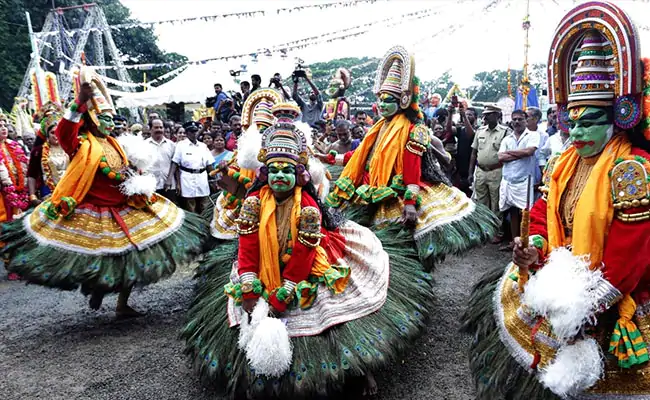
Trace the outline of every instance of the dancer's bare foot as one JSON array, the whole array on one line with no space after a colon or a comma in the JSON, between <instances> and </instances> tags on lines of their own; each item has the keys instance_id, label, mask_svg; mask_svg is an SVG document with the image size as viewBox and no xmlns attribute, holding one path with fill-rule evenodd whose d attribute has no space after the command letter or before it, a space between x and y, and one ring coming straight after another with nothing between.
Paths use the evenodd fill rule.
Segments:
<instances>
[{"instance_id":1,"label":"dancer's bare foot","mask_svg":"<svg viewBox=\"0 0 650 400\"><path fill-rule=\"evenodd\" d=\"M369 372L367 372L365 376L364 388L363 389L362 395L365 397L372 397L377 395L378 393L378 386L373 374Z\"/></svg>"},{"instance_id":2,"label":"dancer's bare foot","mask_svg":"<svg viewBox=\"0 0 650 400\"><path fill-rule=\"evenodd\" d=\"M92 310L99 310L102 304L104 296L104 294L99 292L93 292L89 301L89 305Z\"/></svg>"},{"instance_id":3,"label":"dancer's bare foot","mask_svg":"<svg viewBox=\"0 0 650 400\"><path fill-rule=\"evenodd\" d=\"M137 311L133 309L130 306L126 305L124 306L120 306L116 308L116 316L121 319L134 318L140 317L144 315L144 314Z\"/></svg>"},{"instance_id":4,"label":"dancer's bare foot","mask_svg":"<svg viewBox=\"0 0 650 400\"><path fill-rule=\"evenodd\" d=\"M143 316L143 314L138 312L133 309L128 305L128 301L133 287L123 287L118 296L116 308L116 314L118 318L134 318Z\"/></svg>"}]
</instances>

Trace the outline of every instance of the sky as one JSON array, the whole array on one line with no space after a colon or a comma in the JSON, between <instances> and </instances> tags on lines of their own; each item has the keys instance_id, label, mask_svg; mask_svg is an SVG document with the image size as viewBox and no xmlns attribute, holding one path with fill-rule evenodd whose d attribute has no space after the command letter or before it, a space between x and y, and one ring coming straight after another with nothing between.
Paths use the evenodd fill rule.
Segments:
<instances>
[{"instance_id":1,"label":"sky","mask_svg":"<svg viewBox=\"0 0 650 400\"><path fill-rule=\"evenodd\" d=\"M267 15L248 18L231 17L214 21L156 25L155 30L162 50L183 54L192 60L246 53L307 37L326 35L331 32L389 18L389 21L371 26L368 33L356 37L324 43L290 51L285 59L276 53L270 58L260 56L256 64L248 57L232 61L219 61L219 67L226 63L230 69L238 69L243 63L251 73L276 71L289 75L298 57L308 64L343 57L381 57L391 46L402 45L414 55L416 60L416 74L424 80L434 79L449 70L454 80L464 87L471 86L475 72L496 69L521 69L524 62L525 35L521 25L526 12L526 0L501 0L489 11L482 10L492 0L380 0L373 4L361 3L352 6L320 9L316 8L278 14L273 11L279 8L330 2L334 0L281 0L269 1L247 0L121 0L131 11L133 17L145 22L172 19L217 15L244 11L267 10ZM546 62L553 33L559 20L580 1L567 0L530 0L529 63ZM632 16L649 15L650 7L648 0L620 0L616 2ZM650 32L646 26L641 30L642 54L650 56ZM417 11L422 18L403 16Z\"/></svg>"}]
</instances>

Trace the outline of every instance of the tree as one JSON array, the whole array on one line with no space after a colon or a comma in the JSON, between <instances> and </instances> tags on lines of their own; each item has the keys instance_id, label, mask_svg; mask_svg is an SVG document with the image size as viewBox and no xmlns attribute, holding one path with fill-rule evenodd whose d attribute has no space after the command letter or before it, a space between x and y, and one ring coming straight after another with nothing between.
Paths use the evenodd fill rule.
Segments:
<instances>
[{"instance_id":1,"label":"tree","mask_svg":"<svg viewBox=\"0 0 650 400\"><path fill-rule=\"evenodd\" d=\"M501 98L508 95L508 87L507 70L493 70L480 72L474 75L474 79L477 83L468 89L470 93L474 96L474 101L483 102L496 102ZM529 66L529 79L531 83L536 89L539 95L542 91L546 86L546 64L538 63ZM522 70L511 70L511 83L512 95L514 96L523 72Z\"/></svg>"},{"instance_id":2,"label":"tree","mask_svg":"<svg viewBox=\"0 0 650 400\"><path fill-rule=\"evenodd\" d=\"M485 102L495 102L500 98L508 94L507 86L507 71L501 70L494 70L480 72L474 75L474 80L479 84L471 86L468 90L472 94L474 101ZM511 81L513 93L517 85L514 78L515 72L511 70Z\"/></svg>"},{"instance_id":3,"label":"tree","mask_svg":"<svg viewBox=\"0 0 650 400\"><path fill-rule=\"evenodd\" d=\"M434 80L422 82L421 88L422 93L428 92L430 96L436 93L440 94L442 99L444 99L453 86L453 82L450 71L445 71L441 76Z\"/></svg>"},{"instance_id":4,"label":"tree","mask_svg":"<svg viewBox=\"0 0 650 400\"><path fill-rule=\"evenodd\" d=\"M373 87L376 74L380 59L364 57L365 58L347 58L335 59L330 61L311 64L309 67L312 73L312 80L323 94L324 99L328 97L324 92L328 85L336 70L341 67L345 68L351 71L352 77L352 86L346 91L346 95L353 106L368 107L377 100L373 91ZM431 94L438 93L444 98L453 85L450 71L446 71L439 78L421 83L421 93L428 92ZM288 78L285 83L287 85L293 85Z\"/></svg>"},{"instance_id":5,"label":"tree","mask_svg":"<svg viewBox=\"0 0 650 400\"><path fill-rule=\"evenodd\" d=\"M40 31L51 8L52 0L0 0L0 70L0 107L10 108L29 63L31 50L25 16L25 11L30 13L33 27L36 32ZM115 43L129 63L150 63L185 62L186 58L178 53L166 54L157 46L157 39L152 28L130 28L112 32ZM110 25L123 23L138 22L130 17L130 10L117 0L97 0L93 2L101 6ZM66 11L63 15L68 28L80 27L85 17L85 10L81 9ZM84 0L56 0L56 7L66 7L85 4ZM159 68L147 71L148 79L153 79L169 71L169 68ZM137 82L142 81L142 71L130 70L132 79ZM88 57L91 62L94 55L89 51ZM115 78L114 72L108 72L108 75Z\"/></svg>"}]
</instances>

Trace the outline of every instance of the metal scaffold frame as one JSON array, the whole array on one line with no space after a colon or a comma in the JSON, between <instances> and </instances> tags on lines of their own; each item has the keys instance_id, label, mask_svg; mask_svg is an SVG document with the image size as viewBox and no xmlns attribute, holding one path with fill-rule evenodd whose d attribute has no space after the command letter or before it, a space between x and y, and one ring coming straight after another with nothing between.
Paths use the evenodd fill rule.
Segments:
<instances>
[{"instance_id":1,"label":"metal scaffold frame","mask_svg":"<svg viewBox=\"0 0 650 400\"><path fill-rule=\"evenodd\" d=\"M116 72L118 79L123 82L132 83L130 76L121 59L121 54L116 45L112 35L110 27L100 6L93 3L80 6L53 9L48 13L41 31L37 33L30 31L30 38L33 44L31 59L18 93L18 97L27 98L31 92L31 72L40 69L42 61L49 62L44 57L44 53L49 49L53 51L55 60L64 62L67 67L53 72L57 75L61 99L65 102L70 99L72 88L72 77L69 71L72 67L84 64L83 56L88 46L94 56L93 65L100 67L106 65L106 56L107 54ZM68 31L63 22L63 14L67 11L82 8L85 13L82 26L78 29L74 29L74 33ZM70 45L71 50L67 55L62 43L65 39ZM122 89L130 92L134 91L133 87L126 86ZM58 34L43 34L57 30ZM76 41L69 41L73 33ZM99 68L98 72L104 74L103 69ZM92 35L92 41L88 44L90 35ZM28 24L32 25L27 14Z\"/></svg>"}]
</instances>

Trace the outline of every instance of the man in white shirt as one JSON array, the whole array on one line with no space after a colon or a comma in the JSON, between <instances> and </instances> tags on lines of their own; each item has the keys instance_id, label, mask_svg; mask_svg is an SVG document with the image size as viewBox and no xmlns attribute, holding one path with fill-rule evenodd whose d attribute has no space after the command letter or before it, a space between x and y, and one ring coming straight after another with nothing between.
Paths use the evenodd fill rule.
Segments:
<instances>
[{"instance_id":1,"label":"man in white shirt","mask_svg":"<svg viewBox=\"0 0 650 400\"><path fill-rule=\"evenodd\" d=\"M549 140L550 138L547 132L538 128L542 117L542 113L540 109L536 107L529 107L526 111L527 119L527 129L532 132L534 131L538 133L540 137L539 147L535 154L539 167L535 174L534 184L537 185L541 182L543 171L549 159L552 154Z\"/></svg>"},{"instance_id":2,"label":"man in white shirt","mask_svg":"<svg viewBox=\"0 0 650 400\"><path fill-rule=\"evenodd\" d=\"M188 122L184 126L187 139L177 143L172 160L172 168L165 187L167 189L171 189L172 182L171 180L178 170L180 170L179 189L185 207L188 211L200 214L207 206L209 200L210 190L208 180L208 172L212 171L213 156L204 143L197 141L197 134L200 124L193 122Z\"/></svg>"},{"instance_id":3,"label":"man in white shirt","mask_svg":"<svg viewBox=\"0 0 650 400\"><path fill-rule=\"evenodd\" d=\"M511 115L513 131L508 133L501 143L498 155L499 160L503 165L499 204L501 212L509 211L510 217L512 238L520 236L521 210L526 208L527 193L530 192L531 203L534 199L533 186L536 173L539 169L538 162L535 154L540 144L540 137L537 131L529 131L526 127L527 116L523 110L514 110ZM528 185L529 175L532 183Z\"/></svg>"},{"instance_id":4,"label":"man in white shirt","mask_svg":"<svg viewBox=\"0 0 650 400\"><path fill-rule=\"evenodd\" d=\"M570 147L571 143L569 139L569 133L559 130L559 132L552 136L549 140L550 145L552 154L563 153L566 149Z\"/></svg>"},{"instance_id":5,"label":"man in white shirt","mask_svg":"<svg viewBox=\"0 0 650 400\"><path fill-rule=\"evenodd\" d=\"M171 173L172 167L172 160L175 150L175 144L171 140L164 137L164 122L159 117L150 121L151 129L151 137L146 140L146 144L153 147L157 157L152 169L152 172L156 179L156 192L176 203L177 202L176 183L176 177ZM171 185L169 189L164 188L169 177Z\"/></svg>"}]
</instances>

